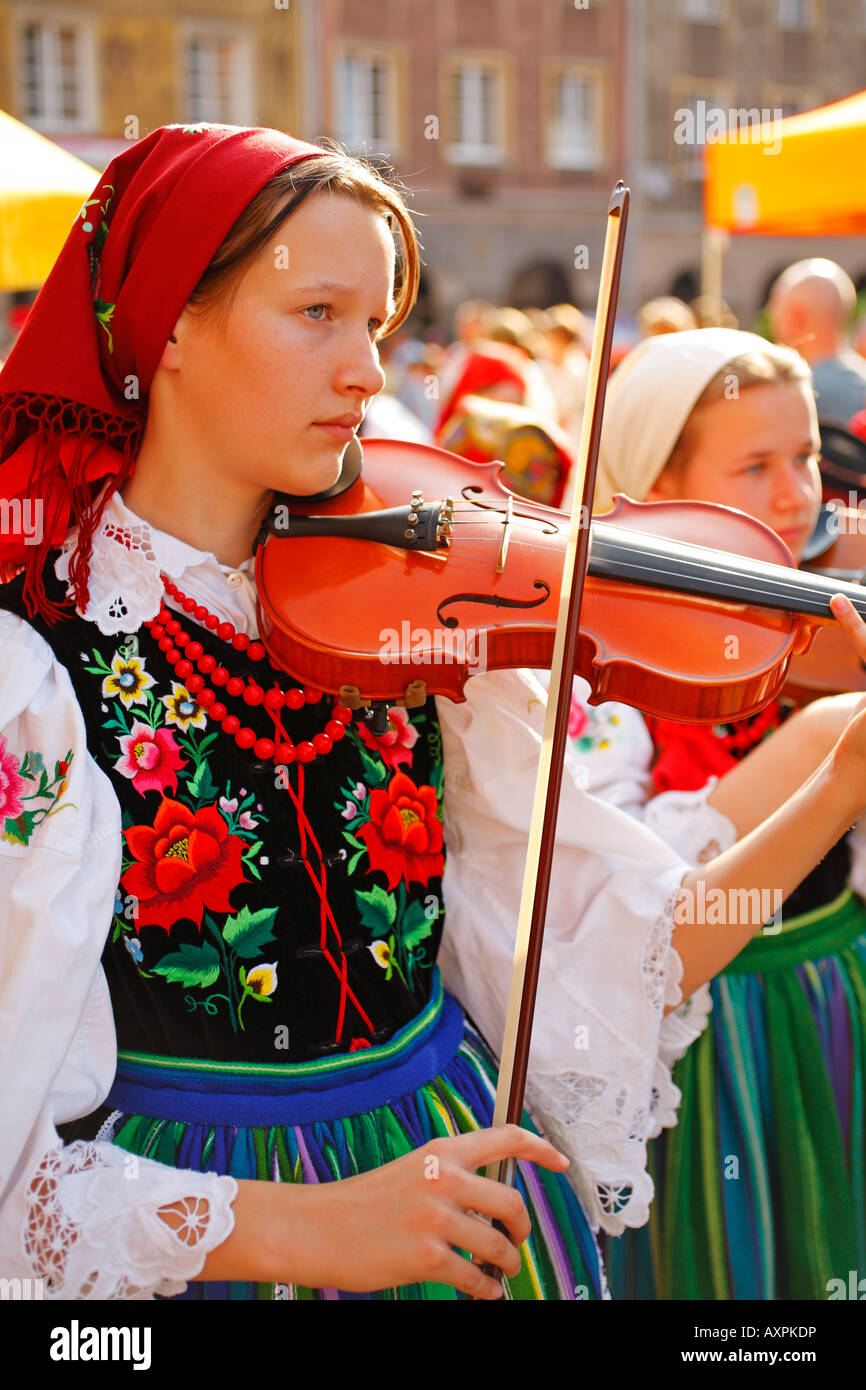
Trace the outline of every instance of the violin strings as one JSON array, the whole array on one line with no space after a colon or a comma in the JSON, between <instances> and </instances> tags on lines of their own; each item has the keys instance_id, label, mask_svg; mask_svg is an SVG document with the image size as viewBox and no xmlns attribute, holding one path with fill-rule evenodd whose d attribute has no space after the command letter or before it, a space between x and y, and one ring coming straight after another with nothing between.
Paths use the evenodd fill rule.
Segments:
<instances>
[{"instance_id":1,"label":"violin strings","mask_svg":"<svg viewBox=\"0 0 866 1390\"><path fill-rule=\"evenodd\" d=\"M770 562L743 557L739 567L731 558L729 553L708 547L712 557L704 558L698 553L702 547L646 533L630 532L631 536L640 535L658 548L638 558L613 554L613 561L638 571L643 580L658 587L669 587L670 567L665 562L680 560L692 569L696 583L701 584L702 573L736 588L738 592L730 596L730 601L754 602L758 607L768 596L782 601L796 612L803 599L820 606L829 613L829 599L836 593L846 593L866 617L866 593L862 586L794 569L784 574L782 566L772 566ZM506 511L465 501L455 505L455 512L461 512L449 524L493 526L500 530L506 522ZM609 533L614 526L608 523L607 534L595 531L602 550L612 542L614 549L622 549L626 543L624 534L613 538ZM516 514L510 519L513 526L522 521L544 526L549 519ZM514 541L528 539L515 533ZM742 564L751 566L751 572L742 568Z\"/></svg>"}]
</instances>

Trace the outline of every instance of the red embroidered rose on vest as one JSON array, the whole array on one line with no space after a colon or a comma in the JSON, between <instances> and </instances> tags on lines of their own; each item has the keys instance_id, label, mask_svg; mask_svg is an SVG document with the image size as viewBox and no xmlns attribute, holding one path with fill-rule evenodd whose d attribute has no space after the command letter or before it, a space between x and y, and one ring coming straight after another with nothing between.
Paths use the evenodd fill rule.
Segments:
<instances>
[{"instance_id":1,"label":"red embroidered rose on vest","mask_svg":"<svg viewBox=\"0 0 866 1390\"><path fill-rule=\"evenodd\" d=\"M384 791L380 788L371 791L369 801L370 820L356 832L368 848L370 871L381 870L387 875L389 890L401 880L425 883L432 877L441 875L444 869L442 824L437 816L437 795L432 786L418 786L405 774L397 771Z\"/></svg>"},{"instance_id":2,"label":"red embroidered rose on vest","mask_svg":"<svg viewBox=\"0 0 866 1390\"><path fill-rule=\"evenodd\" d=\"M124 831L126 842L136 860L121 877L124 890L138 900L136 928L149 924L162 926L167 932L178 919L192 919L200 929L204 908L214 911L232 911L229 895L238 884L246 881L241 861L245 842L229 832L226 822L214 805L194 811L177 801L164 797L155 818L153 828L140 826Z\"/></svg>"},{"instance_id":3,"label":"red embroidered rose on vest","mask_svg":"<svg viewBox=\"0 0 866 1390\"><path fill-rule=\"evenodd\" d=\"M115 770L130 779L136 790L142 793L153 790L164 791L167 787L174 793L177 789L177 771L186 766L171 730L164 728L155 729L137 720L132 726L131 734L117 737L123 754L115 764Z\"/></svg>"},{"instance_id":4,"label":"red embroidered rose on vest","mask_svg":"<svg viewBox=\"0 0 866 1390\"><path fill-rule=\"evenodd\" d=\"M407 711L401 707L394 706L388 709L388 730L383 736L374 736L364 724L354 726L362 742L369 748L377 751L388 768L395 771L405 764L412 765L412 750L418 738L418 730L411 723Z\"/></svg>"}]
</instances>

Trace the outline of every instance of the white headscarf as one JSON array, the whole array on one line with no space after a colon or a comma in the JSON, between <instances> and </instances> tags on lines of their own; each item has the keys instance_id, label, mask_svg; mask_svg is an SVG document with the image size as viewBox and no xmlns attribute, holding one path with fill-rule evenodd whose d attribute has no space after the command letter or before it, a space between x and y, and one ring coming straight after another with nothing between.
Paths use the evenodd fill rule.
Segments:
<instances>
[{"instance_id":1,"label":"white headscarf","mask_svg":"<svg viewBox=\"0 0 866 1390\"><path fill-rule=\"evenodd\" d=\"M606 396L594 509L597 513L610 509L615 492L643 501L668 460L697 401L708 384L725 365L745 353L765 352L773 346L757 334L724 328L707 328L654 336L643 341L627 355L611 377Z\"/></svg>"}]
</instances>

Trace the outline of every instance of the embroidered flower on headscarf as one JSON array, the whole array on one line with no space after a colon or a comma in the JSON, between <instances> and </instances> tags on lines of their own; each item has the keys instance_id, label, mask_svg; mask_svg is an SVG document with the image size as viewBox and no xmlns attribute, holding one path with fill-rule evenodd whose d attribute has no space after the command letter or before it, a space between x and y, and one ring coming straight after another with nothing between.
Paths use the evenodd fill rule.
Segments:
<instances>
[{"instance_id":1,"label":"embroidered flower on headscarf","mask_svg":"<svg viewBox=\"0 0 866 1390\"><path fill-rule=\"evenodd\" d=\"M129 708L132 704L147 704L146 692L156 682L145 669L143 660L136 656L124 657L119 653L115 653L111 663L112 674L105 677L102 684L102 697L119 696L125 708Z\"/></svg>"},{"instance_id":2,"label":"embroidered flower on headscarf","mask_svg":"<svg viewBox=\"0 0 866 1390\"><path fill-rule=\"evenodd\" d=\"M441 875L444 869L443 838L442 824L437 815L437 794L432 786L418 786L404 773L396 772L386 789L377 788L371 791L369 801L370 820L356 832L367 846L371 871L381 870L387 877L389 889L393 889L400 880L427 883L431 877Z\"/></svg>"},{"instance_id":3,"label":"embroidered flower on headscarf","mask_svg":"<svg viewBox=\"0 0 866 1390\"><path fill-rule=\"evenodd\" d=\"M0 734L0 818L14 819L22 814L24 808L20 798L25 785L24 779L17 775L21 760L8 750L6 738Z\"/></svg>"},{"instance_id":4,"label":"embroidered flower on headscarf","mask_svg":"<svg viewBox=\"0 0 866 1390\"><path fill-rule=\"evenodd\" d=\"M366 746L378 752L387 766L395 771L403 764L411 765L412 759L411 751L418 739L418 730L411 724L408 713L403 707L391 706L388 712L388 731L381 736L374 736L364 724L356 726L362 741Z\"/></svg>"},{"instance_id":5,"label":"embroidered flower on headscarf","mask_svg":"<svg viewBox=\"0 0 866 1390\"><path fill-rule=\"evenodd\" d=\"M130 735L117 736L123 755L115 764L115 769L124 776L131 779L136 790L142 793L153 790L164 791L167 787L174 793L177 789L177 771L186 765L186 760L181 757L174 735L169 729L161 728L154 730L140 721L134 721Z\"/></svg>"},{"instance_id":6,"label":"embroidered flower on headscarf","mask_svg":"<svg viewBox=\"0 0 866 1390\"><path fill-rule=\"evenodd\" d=\"M138 899L137 929L149 924L163 927L167 931L181 918L191 919L200 929L205 908L213 912L232 911L229 895L234 888L247 880L243 872L242 857L246 843L230 832L226 822L214 804L194 811L176 800L164 798L156 814L153 827L135 826L123 831L127 846L135 860L121 877L123 890Z\"/></svg>"},{"instance_id":7,"label":"embroidered flower on headscarf","mask_svg":"<svg viewBox=\"0 0 866 1390\"><path fill-rule=\"evenodd\" d=\"M200 705L195 695L188 691L185 686L172 680L172 694L161 697L167 711L166 718L168 724L177 724L185 733L189 727L205 728L207 721L204 707Z\"/></svg>"}]
</instances>

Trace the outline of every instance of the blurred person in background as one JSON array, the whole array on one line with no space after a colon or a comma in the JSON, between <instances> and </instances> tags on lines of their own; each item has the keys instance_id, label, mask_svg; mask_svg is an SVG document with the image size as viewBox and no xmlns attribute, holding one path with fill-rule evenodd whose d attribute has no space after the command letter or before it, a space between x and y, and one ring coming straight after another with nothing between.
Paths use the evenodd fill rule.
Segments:
<instances>
[{"instance_id":1,"label":"blurred person in background","mask_svg":"<svg viewBox=\"0 0 866 1390\"><path fill-rule=\"evenodd\" d=\"M439 383L440 399L445 399L453 390L466 358L476 342L486 337L486 329L491 316L495 311L495 305L483 299L472 299L463 302L457 307L454 318L454 340L444 351L440 365L440 379Z\"/></svg>"},{"instance_id":2,"label":"blurred person in background","mask_svg":"<svg viewBox=\"0 0 866 1390\"><path fill-rule=\"evenodd\" d=\"M738 319L726 301L707 294L702 294L695 298L689 306L696 321L696 328L708 328L719 327L736 330L738 326Z\"/></svg>"},{"instance_id":3,"label":"blurred person in background","mask_svg":"<svg viewBox=\"0 0 866 1390\"><path fill-rule=\"evenodd\" d=\"M499 459L505 464L503 483L519 494L555 507L560 505L574 458L570 438L559 428L537 393L538 369L520 350L505 343L481 342L467 360L456 387L440 412L435 442L443 448L477 462ZM543 389L549 394L549 388L542 378Z\"/></svg>"},{"instance_id":4,"label":"blurred person in background","mask_svg":"<svg viewBox=\"0 0 866 1390\"><path fill-rule=\"evenodd\" d=\"M566 432L576 447L579 441L589 374L589 363L586 348L590 336L587 322L583 314L573 305L565 303L554 306L547 312L545 325L542 330L549 350L549 357L540 363L554 396L557 422Z\"/></svg>"},{"instance_id":5,"label":"blurred person in background","mask_svg":"<svg viewBox=\"0 0 866 1390\"><path fill-rule=\"evenodd\" d=\"M682 300L674 296L664 296L646 302L638 311L637 320L641 338L696 329L698 322L691 308Z\"/></svg>"},{"instance_id":6,"label":"blurred person in background","mask_svg":"<svg viewBox=\"0 0 866 1390\"><path fill-rule=\"evenodd\" d=\"M849 345L848 334L856 306L856 292L852 280L839 265L825 258L811 258L790 265L773 284L768 303L768 313L774 338L779 342L796 349L811 366L819 417L844 424L866 405L866 363Z\"/></svg>"}]
</instances>

